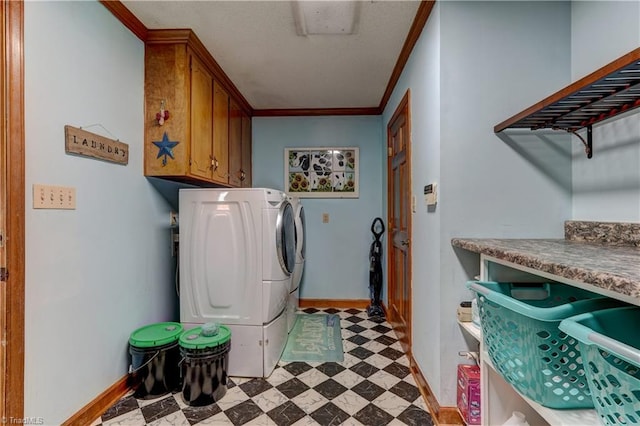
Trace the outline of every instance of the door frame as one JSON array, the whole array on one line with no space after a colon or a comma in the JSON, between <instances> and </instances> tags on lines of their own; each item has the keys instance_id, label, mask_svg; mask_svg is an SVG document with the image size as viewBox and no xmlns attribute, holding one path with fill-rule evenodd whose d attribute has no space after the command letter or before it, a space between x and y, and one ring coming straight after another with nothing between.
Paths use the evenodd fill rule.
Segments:
<instances>
[{"instance_id":1,"label":"door frame","mask_svg":"<svg viewBox=\"0 0 640 426\"><path fill-rule=\"evenodd\" d=\"M3 31L2 62L2 102L4 117L3 129L0 148L4 154L3 174L5 197L1 206L5 220L4 226L6 262L6 267L9 272L8 279L0 284L5 286L6 293L5 308L2 313L5 320L6 329L2 330L6 348L5 369L0 380L4 380L4 395L0 396L3 402L3 415L8 419L22 419L24 415L24 374L25 264L25 185L24 72L24 56L23 52L24 30L24 1L2 0Z\"/></svg>"},{"instance_id":2,"label":"door frame","mask_svg":"<svg viewBox=\"0 0 640 426\"><path fill-rule=\"evenodd\" d=\"M407 249L407 268L406 275L411 294L408 301L410 316L406 318L407 324L407 340L408 347L404 348L411 361L412 359L412 345L413 341L412 334L413 326L412 321L413 317L412 266L412 219L411 190L412 186L411 143L411 121L410 98L410 90L408 89L398 104L392 116L386 126L387 170L387 222L389 231L387 241L387 280L388 286L387 297L393 294L391 284L392 276L391 253L393 249L393 241L391 221L391 209L393 201L393 185L391 184L392 166L391 126L401 114L405 113L405 118L408 137L405 143L406 149L406 161L408 173L408 187L400 189L408 192L408 206L409 212L407 220L407 232L410 243Z\"/></svg>"}]
</instances>

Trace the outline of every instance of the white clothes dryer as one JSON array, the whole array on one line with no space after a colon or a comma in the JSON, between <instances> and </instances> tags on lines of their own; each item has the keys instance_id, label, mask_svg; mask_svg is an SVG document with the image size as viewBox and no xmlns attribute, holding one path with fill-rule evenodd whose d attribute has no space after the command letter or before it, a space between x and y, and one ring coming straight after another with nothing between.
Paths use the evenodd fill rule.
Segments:
<instances>
[{"instance_id":1,"label":"white clothes dryer","mask_svg":"<svg viewBox=\"0 0 640 426\"><path fill-rule=\"evenodd\" d=\"M295 235L296 247L296 262L293 273L287 308L287 315L288 331L290 332L295 323L295 316L299 306L299 288L303 273L305 258L305 219L302 201L299 197L289 196L289 200L294 210Z\"/></svg>"},{"instance_id":2,"label":"white clothes dryer","mask_svg":"<svg viewBox=\"0 0 640 426\"><path fill-rule=\"evenodd\" d=\"M268 377L279 360L286 343L287 333L287 318L285 314L295 262L295 222L293 209L283 192L265 188L221 189L198 188L179 190L180 238L180 318L186 329L211 321L227 325L232 332L228 371L229 376Z\"/></svg>"}]
</instances>

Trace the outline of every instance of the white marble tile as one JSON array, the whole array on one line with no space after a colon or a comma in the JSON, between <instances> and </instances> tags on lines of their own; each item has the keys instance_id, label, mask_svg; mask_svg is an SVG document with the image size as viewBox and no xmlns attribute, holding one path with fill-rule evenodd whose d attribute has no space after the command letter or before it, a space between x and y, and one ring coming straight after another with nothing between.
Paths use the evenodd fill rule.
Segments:
<instances>
[{"instance_id":1,"label":"white marble tile","mask_svg":"<svg viewBox=\"0 0 640 426\"><path fill-rule=\"evenodd\" d=\"M199 426L220 426L233 425L230 419L222 412L221 412L213 416L203 420L195 425Z\"/></svg>"},{"instance_id":2,"label":"white marble tile","mask_svg":"<svg viewBox=\"0 0 640 426\"><path fill-rule=\"evenodd\" d=\"M398 396L392 393L387 391L382 394L371 402L374 404L374 405L392 415L395 417L402 413L410 404L409 402Z\"/></svg>"},{"instance_id":3,"label":"white marble tile","mask_svg":"<svg viewBox=\"0 0 640 426\"><path fill-rule=\"evenodd\" d=\"M359 346L350 341L346 340L344 340L343 343L343 351L345 352L349 352Z\"/></svg>"},{"instance_id":4,"label":"white marble tile","mask_svg":"<svg viewBox=\"0 0 640 426\"><path fill-rule=\"evenodd\" d=\"M340 363L343 367L347 368L347 369L357 364L362 361L362 360L350 354L345 352L344 355L344 361Z\"/></svg>"},{"instance_id":5,"label":"white marble tile","mask_svg":"<svg viewBox=\"0 0 640 426\"><path fill-rule=\"evenodd\" d=\"M109 420L103 423L103 425L108 426L130 426L145 425L146 423L143 415L141 409L136 409L124 414Z\"/></svg>"},{"instance_id":6,"label":"white marble tile","mask_svg":"<svg viewBox=\"0 0 640 426\"><path fill-rule=\"evenodd\" d=\"M396 341L396 342L389 346L390 347L401 352L404 352L402 347L399 341Z\"/></svg>"},{"instance_id":7,"label":"white marble tile","mask_svg":"<svg viewBox=\"0 0 640 426\"><path fill-rule=\"evenodd\" d=\"M164 399L170 396L172 394L166 394L150 399L137 399L139 407L144 407Z\"/></svg>"},{"instance_id":8,"label":"white marble tile","mask_svg":"<svg viewBox=\"0 0 640 426\"><path fill-rule=\"evenodd\" d=\"M408 375L402 379L404 381L412 385L417 387L417 385L414 379L412 374L410 374Z\"/></svg>"},{"instance_id":9,"label":"white marble tile","mask_svg":"<svg viewBox=\"0 0 640 426\"><path fill-rule=\"evenodd\" d=\"M331 402L352 416L366 406L370 402L365 399L354 392L349 390L334 398Z\"/></svg>"},{"instance_id":10,"label":"white marble tile","mask_svg":"<svg viewBox=\"0 0 640 426\"><path fill-rule=\"evenodd\" d=\"M241 377L231 377L231 380L237 385L239 385L247 382L253 380L253 378Z\"/></svg>"},{"instance_id":11,"label":"white marble tile","mask_svg":"<svg viewBox=\"0 0 640 426\"><path fill-rule=\"evenodd\" d=\"M308 416L306 416L294 423L292 426L319 426L319 423L315 421L312 417Z\"/></svg>"},{"instance_id":12,"label":"white marble tile","mask_svg":"<svg viewBox=\"0 0 640 426\"><path fill-rule=\"evenodd\" d=\"M177 411L157 420L156 420L149 424L149 426L190 426L189 422L182 411Z\"/></svg>"},{"instance_id":13,"label":"white marble tile","mask_svg":"<svg viewBox=\"0 0 640 426\"><path fill-rule=\"evenodd\" d=\"M361 346L373 352L378 353L388 347L374 340L370 340L372 341L367 342Z\"/></svg>"},{"instance_id":14,"label":"white marble tile","mask_svg":"<svg viewBox=\"0 0 640 426\"><path fill-rule=\"evenodd\" d=\"M374 354L366 359L365 361L370 364L380 369L384 368L392 362L392 360L384 356L376 354Z\"/></svg>"},{"instance_id":15,"label":"white marble tile","mask_svg":"<svg viewBox=\"0 0 640 426\"><path fill-rule=\"evenodd\" d=\"M341 426L363 426L363 424L356 419L354 418L349 418L342 423Z\"/></svg>"},{"instance_id":16,"label":"white marble tile","mask_svg":"<svg viewBox=\"0 0 640 426\"><path fill-rule=\"evenodd\" d=\"M312 413L322 406L328 402L328 399L323 396L313 389L310 389L300 394L290 400L294 403L308 414Z\"/></svg>"},{"instance_id":17,"label":"white marble tile","mask_svg":"<svg viewBox=\"0 0 640 426\"><path fill-rule=\"evenodd\" d=\"M413 400L413 405L414 405L420 408L429 413L430 413L430 411L426 403L426 402L422 396L421 396L414 401Z\"/></svg>"},{"instance_id":18,"label":"white marble tile","mask_svg":"<svg viewBox=\"0 0 640 426\"><path fill-rule=\"evenodd\" d=\"M345 328L341 330L342 339L345 340L357 334L354 332Z\"/></svg>"},{"instance_id":19,"label":"white marble tile","mask_svg":"<svg viewBox=\"0 0 640 426\"><path fill-rule=\"evenodd\" d=\"M249 399L249 398L238 386L228 389L224 397L220 399L217 403L222 410L226 410L236 405Z\"/></svg>"},{"instance_id":20,"label":"white marble tile","mask_svg":"<svg viewBox=\"0 0 640 426\"><path fill-rule=\"evenodd\" d=\"M102 424L101 417L99 417L93 421L89 426L96 426Z\"/></svg>"},{"instance_id":21,"label":"white marble tile","mask_svg":"<svg viewBox=\"0 0 640 426\"><path fill-rule=\"evenodd\" d=\"M327 380L329 377L320 371L316 369L311 369L297 376L297 378L311 388Z\"/></svg>"},{"instance_id":22,"label":"white marble tile","mask_svg":"<svg viewBox=\"0 0 640 426\"><path fill-rule=\"evenodd\" d=\"M408 357L405 355L401 357L394 361L404 366L409 368L410 367L410 363Z\"/></svg>"},{"instance_id":23,"label":"white marble tile","mask_svg":"<svg viewBox=\"0 0 640 426\"><path fill-rule=\"evenodd\" d=\"M289 380L294 377L293 375L283 368L276 368L268 378L268 382L274 386L276 386Z\"/></svg>"},{"instance_id":24,"label":"white marble tile","mask_svg":"<svg viewBox=\"0 0 640 426\"><path fill-rule=\"evenodd\" d=\"M380 333L372 330L365 330L358 334L369 339L374 339L380 336Z\"/></svg>"},{"instance_id":25,"label":"white marble tile","mask_svg":"<svg viewBox=\"0 0 640 426\"><path fill-rule=\"evenodd\" d=\"M256 396L252 399L265 413L276 407L283 404L288 401L288 398L275 388L272 388Z\"/></svg>"},{"instance_id":26,"label":"white marble tile","mask_svg":"<svg viewBox=\"0 0 640 426\"><path fill-rule=\"evenodd\" d=\"M396 418L393 418L391 422L386 425L389 426L406 426L406 424L405 423L401 421Z\"/></svg>"},{"instance_id":27,"label":"white marble tile","mask_svg":"<svg viewBox=\"0 0 640 426\"><path fill-rule=\"evenodd\" d=\"M335 375L333 379L344 386L350 389L351 388L365 379L358 374L348 369L346 369Z\"/></svg>"},{"instance_id":28,"label":"white marble tile","mask_svg":"<svg viewBox=\"0 0 640 426\"><path fill-rule=\"evenodd\" d=\"M401 380L397 377L382 370L379 370L368 378L368 380L376 384L386 390L388 390L396 384Z\"/></svg>"},{"instance_id":29,"label":"white marble tile","mask_svg":"<svg viewBox=\"0 0 640 426\"><path fill-rule=\"evenodd\" d=\"M254 419L253 419L247 423L245 423L245 425L250 426L277 426L277 424L266 414L264 414Z\"/></svg>"}]
</instances>

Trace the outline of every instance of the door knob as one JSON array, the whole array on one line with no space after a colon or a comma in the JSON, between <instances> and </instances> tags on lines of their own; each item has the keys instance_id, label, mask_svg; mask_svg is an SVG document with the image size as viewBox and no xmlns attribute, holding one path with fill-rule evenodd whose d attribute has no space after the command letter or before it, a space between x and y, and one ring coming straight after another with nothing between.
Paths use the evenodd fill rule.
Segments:
<instances>
[{"instance_id":1,"label":"door knob","mask_svg":"<svg viewBox=\"0 0 640 426\"><path fill-rule=\"evenodd\" d=\"M410 240L408 239L404 240L403 240L400 242L403 247L409 246L410 242Z\"/></svg>"}]
</instances>

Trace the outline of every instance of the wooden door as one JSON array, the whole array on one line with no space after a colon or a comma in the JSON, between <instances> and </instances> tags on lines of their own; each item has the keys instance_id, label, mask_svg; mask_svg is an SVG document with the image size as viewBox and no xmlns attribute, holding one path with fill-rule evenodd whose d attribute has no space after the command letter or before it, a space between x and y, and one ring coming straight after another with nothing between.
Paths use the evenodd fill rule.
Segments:
<instances>
[{"instance_id":1,"label":"wooden door","mask_svg":"<svg viewBox=\"0 0 640 426\"><path fill-rule=\"evenodd\" d=\"M190 173L195 176L201 177L207 179L212 179L213 141L213 78L204 65L196 56L190 54L190 66L191 74L190 97L191 119L190 146L191 150Z\"/></svg>"},{"instance_id":2,"label":"wooden door","mask_svg":"<svg viewBox=\"0 0 640 426\"><path fill-rule=\"evenodd\" d=\"M242 142L242 160L241 173L242 187L252 187L252 137L251 118L249 115L242 113L242 136L241 134Z\"/></svg>"},{"instance_id":3,"label":"wooden door","mask_svg":"<svg viewBox=\"0 0 640 426\"><path fill-rule=\"evenodd\" d=\"M229 173L228 163L229 157L228 145L229 141L229 95L219 83L214 80L213 124L213 180L219 183L227 184L229 181L228 173Z\"/></svg>"},{"instance_id":4,"label":"wooden door","mask_svg":"<svg viewBox=\"0 0 640 426\"><path fill-rule=\"evenodd\" d=\"M388 304L388 318L396 333L405 353L411 353L412 290L411 281L411 201L410 128L409 93L407 92L395 112L387 127L388 157L388 254Z\"/></svg>"},{"instance_id":5,"label":"wooden door","mask_svg":"<svg viewBox=\"0 0 640 426\"><path fill-rule=\"evenodd\" d=\"M229 185L236 187L242 187L242 123L241 110L238 104L232 99L229 103Z\"/></svg>"}]
</instances>

